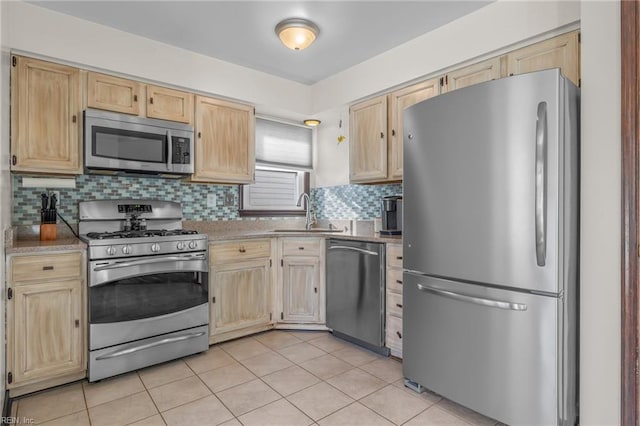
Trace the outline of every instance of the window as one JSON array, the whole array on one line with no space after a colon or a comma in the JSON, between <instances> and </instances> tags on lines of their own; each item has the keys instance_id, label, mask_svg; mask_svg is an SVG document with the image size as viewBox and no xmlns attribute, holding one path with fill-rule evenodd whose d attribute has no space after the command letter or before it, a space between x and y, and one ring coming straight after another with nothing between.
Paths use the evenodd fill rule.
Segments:
<instances>
[{"instance_id":1,"label":"window","mask_svg":"<svg viewBox=\"0 0 640 426\"><path fill-rule=\"evenodd\" d=\"M291 215L304 215L304 205L298 207L296 204L299 197L303 192L309 192L309 171L312 167L312 133L310 128L261 118L256 118L256 162L255 183L241 186L240 211L240 216Z\"/></svg>"}]
</instances>

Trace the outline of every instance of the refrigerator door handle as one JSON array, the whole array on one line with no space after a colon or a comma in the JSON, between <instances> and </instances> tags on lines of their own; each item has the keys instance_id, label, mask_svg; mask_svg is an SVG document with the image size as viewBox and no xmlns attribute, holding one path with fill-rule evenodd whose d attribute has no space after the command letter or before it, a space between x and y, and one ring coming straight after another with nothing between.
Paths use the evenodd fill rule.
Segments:
<instances>
[{"instance_id":1,"label":"refrigerator door handle","mask_svg":"<svg viewBox=\"0 0 640 426\"><path fill-rule=\"evenodd\" d=\"M547 103L543 101L538 104L537 112L536 131L535 172L535 228L536 258L538 266L545 266L546 262L546 207L547 153Z\"/></svg>"},{"instance_id":2,"label":"refrigerator door handle","mask_svg":"<svg viewBox=\"0 0 640 426\"><path fill-rule=\"evenodd\" d=\"M417 288L422 291L426 291L445 297L456 300L499 309L519 311L527 311L527 305L522 303L515 303L497 300L475 297L449 291L430 286L417 283Z\"/></svg>"}]
</instances>

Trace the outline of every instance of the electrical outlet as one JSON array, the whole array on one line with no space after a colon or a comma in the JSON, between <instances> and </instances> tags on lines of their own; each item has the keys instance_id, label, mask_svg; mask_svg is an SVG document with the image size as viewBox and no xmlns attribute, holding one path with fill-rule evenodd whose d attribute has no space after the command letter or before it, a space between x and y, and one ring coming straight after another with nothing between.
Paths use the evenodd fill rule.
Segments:
<instances>
[{"instance_id":1,"label":"electrical outlet","mask_svg":"<svg viewBox=\"0 0 640 426\"><path fill-rule=\"evenodd\" d=\"M210 208L215 208L216 206L216 194L214 193L211 193L207 194L207 207Z\"/></svg>"},{"instance_id":2,"label":"electrical outlet","mask_svg":"<svg viewBox=\"0 0 640 426\"><path fill-rule=\"evenodd\" d=\"M235 203L234 194L229 192L225 194L224 202L224 206L234 206Z\"/></svg>"}]
</instances>

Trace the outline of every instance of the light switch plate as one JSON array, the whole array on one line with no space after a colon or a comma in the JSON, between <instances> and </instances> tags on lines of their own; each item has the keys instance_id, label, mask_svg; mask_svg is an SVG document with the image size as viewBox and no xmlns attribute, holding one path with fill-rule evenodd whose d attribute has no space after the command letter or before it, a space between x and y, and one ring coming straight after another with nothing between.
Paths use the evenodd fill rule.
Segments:
<instances>
[{"instance_id":1,"label":"light switch plate","mask_svg":"<svg viewBox=\"0 0 640 426\"><path fill-rule=\"evenodd\" d=\"M227 193L225 194L224 205L227 206L234 206L234 195L231 193Z\"/></svg>"},{"instance_id":2,"label":"light switch plate","mask_svg":"<svg viewBox=\"0 0 640 426\"><path fill-rule=\"evenodd\" d=\"M207 207L210 208L214 208L216 205L216 194L214 193L211 193L207 194Z\"/></svg>"}]
</instances>

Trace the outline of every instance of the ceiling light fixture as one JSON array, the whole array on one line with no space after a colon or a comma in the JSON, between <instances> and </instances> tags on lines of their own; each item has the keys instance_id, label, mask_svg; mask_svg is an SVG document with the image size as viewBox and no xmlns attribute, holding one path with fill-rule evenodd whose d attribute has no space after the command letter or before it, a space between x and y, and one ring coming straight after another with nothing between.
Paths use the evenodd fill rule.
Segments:
<instances>
[{"instance_id":1,"label":"ceiling light fixture","mask_svg":"<svg viewBox=\"0 0 640 426\"><path fill-rule=\"evenodd\" d=\"M300 18L290 18L282 21L276 25L275 32L286 47L293 50L303 50L313 43L319 32L319 28L312 22L308 20Z\"/></svg>"},{"instance_id":2,"label":"ceiling light fixture","mask_svg":"<svg viewBox=\"0 0 640 426\"><path fill-rule=\"evenodd\" d=\"M304 122L305 125L313 127L318 126L321 122L320 120L316 119L305 119Z\"/></svg>"}]
</instances>

